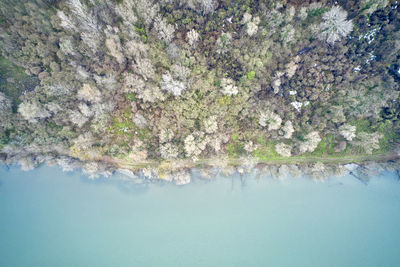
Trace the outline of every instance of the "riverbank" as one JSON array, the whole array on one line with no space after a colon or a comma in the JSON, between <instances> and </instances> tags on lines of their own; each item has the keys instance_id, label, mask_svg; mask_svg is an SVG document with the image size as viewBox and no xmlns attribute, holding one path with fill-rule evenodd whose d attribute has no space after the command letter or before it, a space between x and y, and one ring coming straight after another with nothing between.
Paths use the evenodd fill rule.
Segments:
<instances>
[{"instance_id":1,"label":"riverbank","mask_svg":"<svg viewBox=\"0 0 400 267\"><path fill-rule=\"evenodd\" d=\"M311 157L303 156L295 156L287 158L276 158L254 161L255 164L277 165L294 164L309 164L313 163L340 164L361 163L371 161L380 162L395 161L400 159L400 154L393 152L387 153L368 155L367 154L342 157L343 156L329 156L321 157L309 156ZM247 163L246 162L249 158L230 159L218 157L202 159L195 162L188 160L174 160L176 166L187 166L189 169L197 166L219 166L223 164L231 166L240 166ZM137 162L133 163L128 160L119 159L117 158L104 157L100 159L106 163L112 164L119 168L126 168L134 170L145 168L151 168L171 163L171 161L157 161L157 160Z\"/></svg>"},{"instance_id":2,"label":"riverbank","mask_svg":"<svg viewBox=\"0 0 400 267\"><path fill-rule=\"evenodd\" d=\"M348 174L352 175L364 181L368 180L370 175L374 175L385 170L396 171L400 168L399 154L393 152L388 153L369 155L358 155L343 157L334 156L316 157L308 157L302 156L287 158L257 161L252 158L229 159L215 158L202 159L195 162L187 160L167 161L160 162L152 161L133 163L126 160L111 158L106 159L107 164L111 164L121 172L127 175L135 178L140 177L146 179L160 179L181 184L185 184L190 183L190 174L195 170L199 170L205 178L210 179L218 173L226 174L227 176L232 175L236 172L240 174L250 173L256 171L258 175L267 174L271 175L277 178L283 178L289 176L308 176L312 178L322 179L333 176L342 176Z\"/></svg>"},{"instance_id":3,"label":"riverbank","mask_svg":"<svg viewBox=\"0 0 400 267\"><path fill-rule=\"evenodd\" d=\"M23 170L31 170L41 164L58 165L65 171L80 169L91 178L97 178L101 176L107 177L116 172L120 172L131 178L145 180L163 180L180 185L190 183L193 172L200 172L204 178L211 179L221 173L226 176L230 176L236 173L243 174L255 172L259 175L266 174L279 178L290 176L308 176L315 179L323 179L333 176L340 176L349 174L363 180L368 180L368 176L387 170L394 171L400 170L400 155L394 150L384 153L349 155L333 155L325 154L321 156L311 155L304 155L288 157L266 157L259 159L251 156L236 158L225 156L199 159L195 161L187 159L178 159L169 161L163 160L152 160L140 161L129 158L120 158L82 154L71 154L57 155L49 154L35 157L25 156L21 158L9 157L3 154L2 162L9 165L18 163Z\"/></svg>"}]
</instances>

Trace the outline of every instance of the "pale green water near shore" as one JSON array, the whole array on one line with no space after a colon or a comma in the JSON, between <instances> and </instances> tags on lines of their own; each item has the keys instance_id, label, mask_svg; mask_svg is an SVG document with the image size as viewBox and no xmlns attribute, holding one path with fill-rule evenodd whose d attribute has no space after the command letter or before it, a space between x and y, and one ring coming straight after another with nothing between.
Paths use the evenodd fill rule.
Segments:
<instances>
[{"instance_id":1,"label":"pale green water near shore","mask_svg":"<svg viewBox=\"0 0 400 267\"><path fill-rule=\"evenodd\" d=\"M126 183L108 180L89 181L78 173L66 174L55 168L46 167L25 173L13 167L9 172L0 168L0 266L400 266L400 183L393 174L375 177L366 185L351 177L334 178L324 182L315 182L309 179L294 178L281 181L270 178L256 179L248 176L244 181L237 178L215 180L211 182L197 181L186 186L163 185L136 186Z\"/></svg>"}]
</instances>

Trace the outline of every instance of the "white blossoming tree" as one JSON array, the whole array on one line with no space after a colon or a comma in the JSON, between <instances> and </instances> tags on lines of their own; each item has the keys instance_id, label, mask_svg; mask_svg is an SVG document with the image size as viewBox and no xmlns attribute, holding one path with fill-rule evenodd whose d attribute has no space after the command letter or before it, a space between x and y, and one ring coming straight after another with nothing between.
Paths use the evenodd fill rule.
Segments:
<instances>
[{"instance_id":1,"label":"white blossoming tree","mask_svg":"<svg viewBox=\"0 0 400 267\"><path fill-rule=\"evenodd\" d=\"M291 151L292 147L290 145L283 143L277 143L279 144L275 145L275 151L280 155L284 157L290 157L291 155Z\"/></svg>"},{"instance_id":2,"label":"white blossoming tree","mask_svg":"<svg viewBox=\"0 0 400 267\"><path fill-rule=\"evenodd\" d=\"M187 157L191 158L194 162L195 161L199 158L198 157L206 147L206 146L209 142L209 138L205 137L203 132L195 132L195 133L188 135L184 140L184 149Z\"/></svg>"},{"instance_id":3,"label":"white blossoming tree","mask_svg":"<svg viewBox=\"0 0 400 267\"><path fill-rule=\"evenodd\" d=\"M277 114L273 112L269 111L268 111L261 113L259 117L259 123L262 127L266 127L268 130L269 131L273 130L277 130L280 128L282 121L281 117Z\"/></svg>"},{"instance_id":4,"label":"white blossoming tree","mask_svg":"<svg viewBox=\"0 0 400 267\"><path fill-rule=\"evenodd\" d=\"M252 36L257 33L258 29L258 25L260 21L260 18L258 17L254 17L253 19L252 15L246 12L243 17L242 22L242 24L244 24L246 28L246 33L250 36Z\"/></svg>"},{"instance_id":5,"label":"white blossoming tree","mask_svg":"<svg viewBox=\"0 0 400 267\"><path fill-rule=\"evenodd\" d=\"M78 91L77 96L78 99L81 100L91 102L93 103L98 102L101 100L101 94L99 90L89 84L84 84L82 88Z\"/></svg>"},{"instance_id":6,"label":"white blossoming tree","mask_svg":"<svg viewBox=\"0 0 400 267\"><path fill-rule=\"evenodd\" d=\"M229 78L223 78L221 81L222 92L224 95L228 95L230 96L238 94L238 89L233 80Z\"/></svg>"},{"instance_id":7,"label":"white blossoming tree","mask_svg":"<svg viewBox=\"0 0 400 267\"><path fill-rule=\"evenodd\" d=\"M196 46L197 42L198 42L199 38L200 37L198 33L195 29L191 29L188 33L187 31L187 38L189 45L193 47Z\"/></svg>"},{"instance_id":8,"label":"white blossoming tree","mask_svg":"<svg viewBox=\"0 0 400 267\"><path fill-rule=\"evenodd\" d=\"M50 117L51 114L40 104L35 102L23 102L18 106L18 111L24 119L32 123L36 123L39 119L44 119L48 117Z\"/></svg>"},{"instance_id":9,"label":"white blossoming tree","mask_svg":"<svg viewBox=\"0 0 400 267\"><path fill-rule=\"evenodd\" d=\"M162 81L161 85L162 89L171 93L175 96L180 96L182 93L186 88L185 84L182 82L178 80L173 79L172 75L168 72L162 76L163 81Z\"/></svg>"},{"instance_id":10,"label":"white blossoming tree","mask_svg":"<svg viewBox=\"0 0 400 267\"><path fill-rule=\"evenodd\" d=\"M174 37L174 35L175 29L173 25L167 23L166 20L159 17L155 20L154 26L157 32L159 39L165 41L166 43L170 43Z\"/></svg>"},{"instance_id":11,"label":"white blossoming tree","mask_svg":"<svg viewBox=\"0 0 400 267\"><path fill-rule=\"evenodd\" d=\"M323 14L322 21L319 25L319 31L318 38L329 43L329 44L333 44L337 41L339 41L348 35L353 29L353 24L351 20L347 20L347 13L342 7L338 6L333 6L330 10Z\"/></svg>"},{"instance_id":12,"label":"white blossoming tree","mask_svg":"<svg viewBox=\"0 0 400 267\"><path fill-rule=\"evenodd\" d=\"M373 150L379 149L380 148L379 141L383 136L379 133L373 133L361 132L357 134L356 139L352 141L352 145L358 146L362 148L368 154L372 154Z\"/></svg>"},{"instance_id":13,"label":"white blossoming tree","mask_svg":"<svg viewBox=\"0 0 400 267\"><path fill-rule=\"evenodd\" d=\"M160 153L162 158L167 159L174 159L178 157L179 152L177 146L176 146L171 143L160 144Z\"/></svg>"},{"instance_id":14,"label":"white blossoming tree","mask_svg":"<svg viewBox=\"0 0 400 267\"><path fill-rule=\"evenodd\" d=\"M211 116L203 122L204 127L204 131L207 133L211 134L217 132L218 128L217 117L215 116Z\"/></svg>"},{"instance_id":15,"label":"white blossoming tree","mask_svg":"<svg viewBox=\"0 0 400 267\"><path fill-rule=\"evenodd\" d=\"M345 124L339 127L339 133L348 141L352 141L356 135L356 127L348 124Z\"/></svg>"},{"instance_id":16,"label":"white blossoming tree","mask_svg":"<svg viewBox=\"0 0 400 267\"><path fill-rule=\"evenodd\" d=\"M286 121L282 127L280 131L281 131L281 136L282 134L284 138L289 139L292 137L294 130L294 129L293 125L291 121Z\"/></svg>"},{"instance_id":17,"label":"white blossoming tree","mask_svg":"<svg viewBox=\"0 0 400 267\"><path fill-rule=\"evenodd\" d=\"M321 140L321 137L320 137L318 132L317 131L313 131L306 135L303 142L302 141L299 147L301 153L309 152L313 152L317 147Z\"/></svg>"}]
</instances>

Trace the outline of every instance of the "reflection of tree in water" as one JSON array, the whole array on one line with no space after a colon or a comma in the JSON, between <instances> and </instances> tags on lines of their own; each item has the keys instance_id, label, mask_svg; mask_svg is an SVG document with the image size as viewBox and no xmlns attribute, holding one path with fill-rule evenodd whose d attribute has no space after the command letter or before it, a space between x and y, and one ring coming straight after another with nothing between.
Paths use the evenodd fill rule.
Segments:
<instances>
[{"instance_id":1,"label":"reflection of tree in water","mask_svg":"<svg viewBox=\"0 0 400 267\"><path fill-rule=\"evenodd\" d=\"M7 171L11 170L10 169L10 166L5 164L0 164L0 169Z\"/></svg>"},{"instance_id":2,"label":"reflection of tree in water","mask_svg":"<svg viewBox=\"0 0 400 267\"><path fill-rule=\"evenodd\" d=\"M128 194L132 194L136 195L146 193L149 189L149 184L147 183L140 183L140 184L132 182L126 181L122 182L115 182L115 183L120 191Z\"/></svg>"},{"instance_id":3,"label":"reflection of tree in water","mask_svg":"<svg viewBox=\"0 0 400 267\"><path fill-rule=\"evenodd\" d=\"M7 172L9 172L10 168L10 167L9 165L1 164L0 165L0 171ZM3 184L3 183L0 179L0 188Z\"/></svg>"},{"instance_id":4,"label":"reflection of tree in water","mask_svg":"<svg viewBox=\"0 0 400 267\"><path fill-rule=\"evenodd\" d=\"M351 171L349 174L358 180L362 183L366 185L368 184L369 180L370 179L366 176L361 175L358 173L356 172L358 171Z\"/></svg>"},{"instance_id":5,"label":"reflection of tree in water","mask_svg":"<svg viewBox=\"0 0 400 267\"><path fill-rule=\"evenodd\" d=\"M370 181L372 177L376 177L380 176L384 174L385 168L379 164L375 163L369 163L371 164L363 165L359 166L353 170L350 171L349 174L357 179L364 184L367 185ZM399 174L397 169L393 172L397 175Z\"/></svg>"},{"instance_id":6,"label":"reflection of tree in water","mask_svg":"<svg viewBox=\"0 0 400 267\"><path fill-rule=\"evenodd\" d=\"M249 174L243 175L244 174L240 174L240 178L241 186L242 190L247 187L247 178L245 176Z\"/></svg>"},{"instance_id":7,"label":"reflection of tree in water","mask_svg":"<svg viewBox=\"0 0 400 267\"><path fill-rule=\"evenodd\" d=\"M239 187L242 192L247 186L247 180L246 175L248 175L249 174L244 174L236 173L230 176L231 177L226 177L226 179L230 179L231 183L231 187L230 192L234 192L236 188L236 187L240 186ZM240 183L239 184L239 185L236 184Z\"/></svg>"},{"instance_id":8,"label":"reflection of tree in water","mask_svg":"<svg viewBox=\"0 0 400 267\"><path fill-rule=\"evenodd\" d=\"M136 195L146 193L149 189L149 185L157 183L160 187L166 184L166 183L162 181L156 181L158 182L147 180L138 176L132 177L124 176L126 175L116 173L112 176L108 178L88 179L88 177L84 175L80 175L80 181L84 183L96 185L111 185L116 187L123 193Z\"/></svg>"}]
</instances>

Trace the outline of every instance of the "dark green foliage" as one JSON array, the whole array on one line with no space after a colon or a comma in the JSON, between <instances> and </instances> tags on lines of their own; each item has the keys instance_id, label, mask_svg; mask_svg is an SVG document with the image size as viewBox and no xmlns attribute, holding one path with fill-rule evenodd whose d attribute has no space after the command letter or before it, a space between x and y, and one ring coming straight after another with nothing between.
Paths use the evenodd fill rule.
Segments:
<instances>
[{"instance_id":1,"label":"dark green foliage","mask_svg":"<svg viewBox=\"0 0 400 267\"><path fill-rule=\"evenodd\" d=\"M13 110L16 111L16 107L20 102L19 98L23 92L32 91L38 84L38 79L32 76L26 75L24 69L14 64L5 58L0 55L0 92L2 92L12 101L13 105Z\"/></svg>"},{"instance_id":2,"label":"dark green foliage","mask_svg":"<svg viewBox=\"0 0 400 267\"><path fill-rule=\"evenodd\" d=\"M325 7L320 8L314 9L308 12L308 16L312 18L313 17L319 16L323 14L329 10L329 8Z\"/></svg>"}]
</instances>

